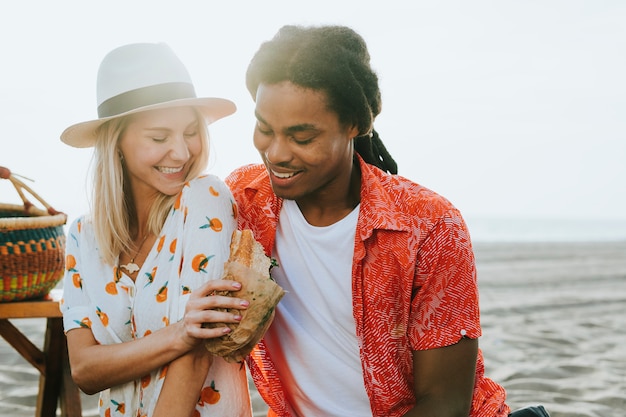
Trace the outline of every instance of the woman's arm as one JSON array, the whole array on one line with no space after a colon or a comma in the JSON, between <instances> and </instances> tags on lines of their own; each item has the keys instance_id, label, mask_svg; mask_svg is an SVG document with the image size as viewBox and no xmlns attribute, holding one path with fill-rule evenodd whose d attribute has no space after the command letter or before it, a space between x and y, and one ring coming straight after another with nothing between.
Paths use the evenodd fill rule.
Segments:
<instances>
[{"instance_id":1,"label":"woman's arm","mask_svg":"<svg viewBox=\"0 0 626 417\"><path fill-rule=\"evenodd\" d=\"M199 344L192 350L169 364L161 392L152 417L166 417L191 416L199 399L208 372L213 361L213 357L206 349L203 344ZM186 307L185 319L193 322L194 318L190 316L201 310L201 306L197 305L202 299L191 298ZM229 327L222 327L218 337L230 331ZM237 315L233 317L237 321L241 320L241 316ZM206 285L197 291L203 291Z\"/></svg>"},{"instance_id":2,"label":"woman's arm","mask_svg":"<svg viewBox=\"0 0 626 417\"><path fill-rule=\"evenodd\" d=\"M246 300L225 296L209 295L216 291L230 291L239 289L240 284L233 281L216 280L208 282L197 290L192 292L182 320L165 327L147 336L128 342L105 345L100 345L95 339L90 329L78 328L67 332L68 349L73 380L86 394L93 394L108 388L137 379L187 353L200 344L202 339L218 337L229 331L227 327L210 329L201 327L204 322L235 323L240 319L236 314L218 311L213 309L243 309L247 307Z\"/></svg>"},{"instance_id":3,"label":"woman's arm","mask_svg":"<svg viewBox=\"0 0 626 417\"><path fill-rule=\"evenodd\" d=\"M475 378L476 365L478 350L478 343L477 339L462 338L456 345L422 351L414 351L413 356L414 378L414 391L416 399L416 406L404 416L406 417L467 417L470 411Z\"/></svg>"},{"instance_id":4,"label":"woman's arm","mask_svg":"<svg viewBox=\"0 0 626 417\"><path fill-rule=\"evenodd\" d=\"M199 399L203 385L213 360L213 356L205 349L203 345L199 345L191 351L184 355L174 360L168 367L163 386L153 413L151 417L187 417L191 416Z\"/></svg>"}]
</instances>

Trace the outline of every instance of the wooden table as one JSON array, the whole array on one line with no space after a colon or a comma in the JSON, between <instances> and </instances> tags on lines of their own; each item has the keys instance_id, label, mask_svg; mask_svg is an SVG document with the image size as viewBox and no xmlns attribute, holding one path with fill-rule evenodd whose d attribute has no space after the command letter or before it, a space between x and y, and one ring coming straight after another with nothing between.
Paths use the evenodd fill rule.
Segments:
<instances>
[{"instance_id":1,"label":"wooden table","mask_svg":"<svg viewBox=\"0 0 626 417\"><path fill-rule=\"evenodd\" d=\"M50 295L43 300L10 302L0 303L0 335L33 366L40 371L39 391L35 417L55 417L58 405L61 409L61 417L80 417L82 413L81 406L80 391L71 378L67 350L67 344L63 329L62 316L59 309L60 291L54 289ZM43 351L38 348L10 322L10 319L21 319L23 318L46 318L47 323Z\"/></svg>"}]
</instances>

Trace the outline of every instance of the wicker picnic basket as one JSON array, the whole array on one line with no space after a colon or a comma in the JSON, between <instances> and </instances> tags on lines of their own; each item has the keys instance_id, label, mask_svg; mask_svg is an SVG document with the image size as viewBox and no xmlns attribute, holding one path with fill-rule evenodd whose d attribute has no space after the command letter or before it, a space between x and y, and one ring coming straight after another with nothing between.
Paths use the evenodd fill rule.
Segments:
<instances>
[{"instance_id":1,"label":"wicker picnic basket","mask_svg":"<svg viewBox=\"0 0 626 417\"><path fill-rule=\"evenodd\" d=\"M0 288L0 302L16 301L44 297L55 287L63 277L64 268L65 244L66 240L63 228L68 216L55 210L6 168L0 166L0 178L10 180L23 202L23 206L0 203L0 271L2 278L2 284ZM23 191L28 192L44 206L45 210L34 206L27 198Z\"/></svg>"}]
</instances>

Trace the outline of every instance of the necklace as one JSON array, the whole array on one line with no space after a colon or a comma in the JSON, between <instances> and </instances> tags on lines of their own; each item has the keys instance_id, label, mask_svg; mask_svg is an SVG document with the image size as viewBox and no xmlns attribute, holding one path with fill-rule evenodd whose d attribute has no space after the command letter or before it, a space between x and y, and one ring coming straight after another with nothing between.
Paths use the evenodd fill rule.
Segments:
<instances>
[{"instance_id":1,"label":"necklace","mask_svg":"<svg viewBox=\"0 0 626 417\"><path fill-rule=\"evenodd\" d=\"M143 246L149 235L150 234L146 234L146 235L143 239L139 247L134 255L127 264L121 265L120 266L120 267L125 269L129 274L133 274L138 271L140 270L139 264L135 263L135 259L141 250Z\"/></svg>"}]
</instances>

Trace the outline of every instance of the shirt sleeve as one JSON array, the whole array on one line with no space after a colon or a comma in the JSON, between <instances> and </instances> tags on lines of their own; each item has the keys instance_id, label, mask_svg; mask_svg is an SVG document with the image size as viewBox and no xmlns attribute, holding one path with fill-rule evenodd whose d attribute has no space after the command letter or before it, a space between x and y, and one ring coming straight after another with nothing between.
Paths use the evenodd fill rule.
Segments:
<instances>
[{"instance_id":1,"label":"shirt sleeve","mask_svg":"<svg viewBox=\"0 0 626 417\"><path fill-rule=\"evenodd\" d=\"M179 320L183 318L185 306L191 292L209 280L220 279L223 273L224 262L228 259L232 234L236 227L236 208L232 194L223 181L212 175L207 175L192 181L184 188L179 208L182 212L182 225L183 229L179 287L180 295L180 301L177 314Z\"/></svg>"},{"instance_id":2,"label":"shirt sleeve","mask_svg":"<svg viewBox=\"0 0 626 417\"><path fill-rule=\"evenodd\" d=\"M91 321L89 317L89 301L88 296L83 286L83 277L81 272L85 267L81 253L82 244L86 244L83 238L82 223L84 218L79 218L72 223L68 232L68 237L66 241L65 266L65 272L63 280L63 295L60 308L63 315L64 328L65 332L77 328L91 328Z\"/></svg>"},{"instance_id":3,"label":"shirt sleeve","mask_svg":"<svg viewBox=\"0 0 626 417\"><path fill-rule=\"evenodd\" d=\"M472 246L467 228L460 214L455 208L445 214L434 226L423 242L419 252L417 270L415 278L415 294L412 299L409 336L413 350L424 350L447 346L457 343L462 337L477 338L481 335L475 262Z\"/></svg>"}]
</instances>

